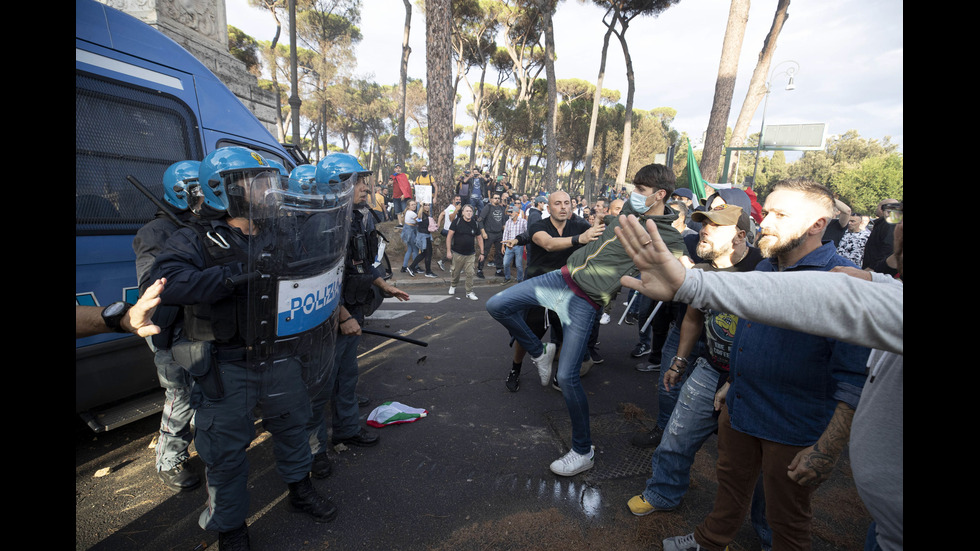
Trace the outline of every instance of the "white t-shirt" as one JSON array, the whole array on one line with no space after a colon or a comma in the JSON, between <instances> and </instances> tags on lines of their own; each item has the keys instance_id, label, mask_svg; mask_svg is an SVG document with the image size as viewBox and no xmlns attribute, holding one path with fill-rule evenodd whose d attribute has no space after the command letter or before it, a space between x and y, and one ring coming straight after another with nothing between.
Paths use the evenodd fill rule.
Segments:
<instances>
[{"instance_id":1,"label":"white t-shirt","mask_svg":"<svg viewBox=\"0 0 980 551\"><path fill-rule=\"evenodd\" d=\"M452 221L450 217L455 212L456 208L454 205L450 204L444 211L444 220L443 229L447 231L449 230Z\"/></svg>"},{"instance_id":2,"label":"white t-shirt","mask_svg":"<svg viewBox=\"0 0 980 551\"><path fill-rule=\"evenodd\" d=\"M415 225L417 221L417 213L414 211L407 210L409 211L405 211L404 220L405 225Z\"/></svg>"}]
</instances>

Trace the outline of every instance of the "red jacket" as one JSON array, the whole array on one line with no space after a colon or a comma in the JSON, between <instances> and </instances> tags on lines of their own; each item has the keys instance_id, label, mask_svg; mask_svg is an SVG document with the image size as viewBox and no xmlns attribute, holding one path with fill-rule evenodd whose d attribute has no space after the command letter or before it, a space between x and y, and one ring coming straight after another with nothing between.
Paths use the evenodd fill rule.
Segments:
<instances>
[{"instance_id":1,"label":"red jacket","mask_svg":"<svg viewBox=\"0 0 980 551\"><path fill-rule=\"evenodd\" d=\"M398 173L392 175L395 181L393 188L393 193L392 197L396 199L399 198L404 198L408 199L412 197L412 189L406 174L404 173Z\"/></svg>"}]
</instances>

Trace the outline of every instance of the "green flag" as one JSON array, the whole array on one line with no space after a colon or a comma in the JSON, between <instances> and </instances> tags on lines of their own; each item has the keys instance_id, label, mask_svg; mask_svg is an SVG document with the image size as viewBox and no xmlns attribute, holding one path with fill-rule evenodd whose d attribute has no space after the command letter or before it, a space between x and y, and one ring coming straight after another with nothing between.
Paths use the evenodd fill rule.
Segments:
<instances>
[{"instance_id":1,"label":"green flag","mask_svg":"<svg viewBox=\"0 0 980 551\"><path fill-rule=\"evenodd\" d=\"M693 192L700 202L703 202L706 197L705 186L706 182L702 177L697 163L695 159L693 149L690 140L688 140L687 171L689 181L687 186Z\"/></svg>"}]
</instances>

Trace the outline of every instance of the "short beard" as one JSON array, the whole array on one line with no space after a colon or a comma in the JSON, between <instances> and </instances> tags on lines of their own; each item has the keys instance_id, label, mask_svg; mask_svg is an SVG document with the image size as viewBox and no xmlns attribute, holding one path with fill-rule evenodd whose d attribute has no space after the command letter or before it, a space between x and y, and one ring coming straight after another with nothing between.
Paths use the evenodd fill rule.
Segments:
<instances>
[{"instance_id":1,"label":"short beard","mask_svg":"<svg viewBox=\"0 0 980 551\"><path fill-rule=\"evenodd\" d=\"M757 245L763 257L768 258L776 258L795 249L803 244L807 238L806 232L804 232L793 238L786 240L777 237L776 243L766 244L764 242L767 237L776 237L771 235L761 235L757 241Z\"/></svg>"},{"instance_id":2,"label":"short beard","mask_svg":"<svg viewBox=\"0 0 980 551\"><path fill-rule=\"evenodd\" d=\"M709 243L703 245L699 243L696 249L696 254L706 261L711 261L730 255L734 252L734 248L731 243L727 243L727 247L716 248Z\"/></svg>"}]
</instances>

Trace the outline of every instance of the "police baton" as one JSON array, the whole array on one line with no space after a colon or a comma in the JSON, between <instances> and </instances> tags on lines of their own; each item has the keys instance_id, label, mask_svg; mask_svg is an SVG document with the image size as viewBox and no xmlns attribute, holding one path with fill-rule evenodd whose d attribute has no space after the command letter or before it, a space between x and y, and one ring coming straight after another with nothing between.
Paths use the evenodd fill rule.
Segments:
<instances>
[{"instance_id":1,"label":"police baton","mask_svg":"<svg viewBox=\"0 0 980 551\"><path fill-rule=\"evenodd\" d=\"M369 334L399 340L420 346L427 347L429 343L394 334L368 329L362 327L360 331L364 334Z\"/></svg>"},{"instance_id":2,"label":"police baton","mask_svg":"<svg viewBox=\"0 0 980 551\"><path fill-rule=\"evenodd\" d=\"M153 202L158 208L164 212L180 227L186 227L186 223L178 218L160 199L155 196L133 175L128 175L126 179L135 187Z\"/></svg>"}]
</instances>

